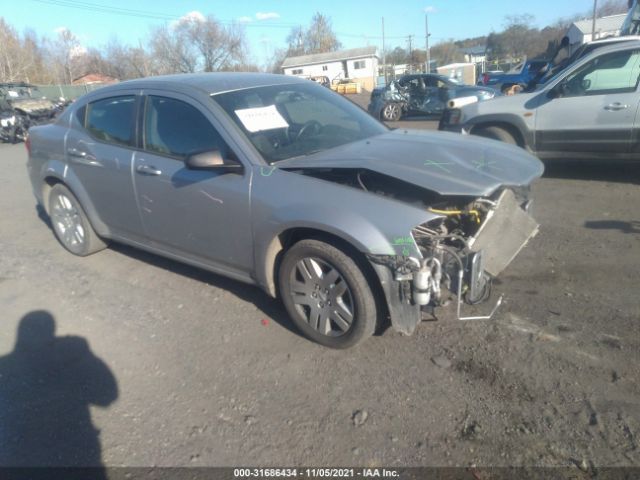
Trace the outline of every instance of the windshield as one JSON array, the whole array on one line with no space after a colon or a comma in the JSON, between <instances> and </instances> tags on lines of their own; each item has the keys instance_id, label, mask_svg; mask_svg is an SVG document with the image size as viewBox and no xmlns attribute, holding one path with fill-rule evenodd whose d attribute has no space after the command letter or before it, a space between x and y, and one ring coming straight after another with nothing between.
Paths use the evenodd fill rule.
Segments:
<instances>
[{"instance_id":1,"label":"windshield","mask_svg":"<svg viewBox=\"0 0 640 480\"><path fill-rule=\"evenodd\" d=\"M39 98L44 97L40 91L37 87L33 86L22 85L13 85L2 88L3 93L9 100L14 99L16 100L20 99Z\"/></svg>"},{"instance_id":2,"label":"windshield","mask_svg":"<svg viewBox=\"0 0 640 480\"><path fill-rule=\"evenodd\" d=\"M386 132L387 128L356 105L337 94L310 81L308 84L275 85L253 88L213 95L212 97L240 128L266 161L270 163L295 157L308 155L367 138Z\"/></svg>"}]
</instances>

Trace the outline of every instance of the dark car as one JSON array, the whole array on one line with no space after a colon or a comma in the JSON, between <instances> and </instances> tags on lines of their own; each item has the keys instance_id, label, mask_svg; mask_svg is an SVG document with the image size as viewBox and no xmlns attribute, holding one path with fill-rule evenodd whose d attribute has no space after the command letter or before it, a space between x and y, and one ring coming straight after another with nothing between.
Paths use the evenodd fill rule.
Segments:
<instances>
[{"instance_id":1,"label":"dark car","mask_svg":"<svg viewBox=\"0 0 640 480\"><path fill-rule=\"evenodd\" d=\"M465 85L445 76L436 74L413 74L403 76L396 81L392 81L385 87L377 88L373 90L368 108L369 113L375 117L387 121L397 121L405 114L430 115L441 115L445 109L448 101L455 98L470 97L475 96L479 101L493 98L498 92L492 88Z\"/></svg>"},{"instance_id":2,"label":"dark car","mask_svg":"<svg viewBox=\"0 0 640 480\"><path fill-rule=\"evenodd\" d=\"M342 96L305 79L265 74L213 73L139 79L102 88L79 99L51 124L30 129L28 169L35 196L50 216L53 229L61 244L73 254L85 256L105 248L107 240L122 242L264 288L271 296L279 296L293 321L306 336L329 347L344 348L364 340L389 319L392 327L408 335L414 331L425 309L446 303L451 293L457 300L457 318L463 301L474 304L489 299L491 278L499 274L538 228L527 212L529 187L543 172L542 162L521 149L488 140L434 132L391 130Z\"/></svg>"},{"instance_id":3,"label":"dark car","mask_svg":"<svg viewBox=\"0 0 640 480\"><path fill-rule=\"evenodd\" d=\"M24 140L27 130L32 126L50 122L62 110L62 104L57 104L44 97L37 86L23 82L16 82L12 83L0 83L0 140L14 142Z\"/></svg>"}]
</instances>

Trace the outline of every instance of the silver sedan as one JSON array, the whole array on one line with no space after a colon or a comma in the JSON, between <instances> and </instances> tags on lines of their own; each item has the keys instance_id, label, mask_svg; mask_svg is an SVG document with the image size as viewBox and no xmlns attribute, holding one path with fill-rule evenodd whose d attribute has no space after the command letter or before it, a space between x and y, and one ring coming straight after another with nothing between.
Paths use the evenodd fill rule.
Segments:
<instances>
[{"instance_id":1,"label":"silver sedan","mask_svg":"<svg viewBox=\"0 0 640 480\"><path fill-rule=\"evenodd\" d=\"M76 255L88 255L103 249L109 241L121 242L245 282L256 284L283 302L293 321L306 337L335 349L353 346L388 324L407 335L413 332L420 320L434 308L455 297L458 317L462 319L461 304L485 302L490 296L492 279L500 273L538 228L528 213L530 184L543 173L542 163L523 150L486 139L468 138L445 133L391 130L339 95L308 80L279 75L218 73L159 77L130 81L99 89L79 99L52 124L30 129L28 168L35 196L51 218L53 229L62 246Z\"/></svg>"}]
</instances>

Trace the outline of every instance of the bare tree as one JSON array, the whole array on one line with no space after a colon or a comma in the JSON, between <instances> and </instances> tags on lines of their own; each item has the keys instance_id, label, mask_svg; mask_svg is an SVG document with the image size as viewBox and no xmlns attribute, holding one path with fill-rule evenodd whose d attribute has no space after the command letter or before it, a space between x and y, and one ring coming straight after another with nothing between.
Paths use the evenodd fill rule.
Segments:
<instances>
[{"instance_id":1,"label":"bare tree","mask_svg":"<svg viewBox=\"0 0 640 480\"><path fill-rule=\"evenodd\" d=\"M213 16L203 17L195 17L184 18L174 25L165 25L152 29L150 47L153 73L189 73L199 71L209 72L226 69L230 69L235 65L243 63L245 56L245 38L244 31L240 26L234 25L227 27L223 26Z\"/></svg>"},{"instance_id":2,"label":"bare tree","mask_svg":"<svg viewBox=\"0 0 640 480\"><path fill-rule=\"evenodd\" d=\"M430 50L431 58L437 60L438 65L445 65L462 61L464 60L464 56L460 49L452 39L440 42L432 46Z\"/></svg>"},{"instance_id":3,"label":"bare tree","mask_svg":"<svg viewBox=\"0 0 640 480\"><path fill-rule=\"evenodd\" d=\"M81 69L82 60L82 56L85 52L80 43L78 38L68 29L65 28L58 31L57 37L53 41L46 40L47 59L53 74L54 81L61 83L71 83L78 75Z\"/></svg>"},{"instance_id":4,"label":"bare tree","mask_svg":"<svg viewBox=\"0 0 640 480\"><path fill-rule=\"evenodd\" d=\"M338 50L343 46L333 31L330 18L318 12L313 16L311 24L304 37L304 43L305 53L311 54L329 52Z\"/></svg>"},{"instance_id":5,"label":"bare tree","mask_svg":"<svg viewBox=\"0 0 640 480\"><path fill-rule=\"evenodd\" d=\"M227 27L222 26L213 16L208 16L204 19L191 18L181 21L175 28L177 37L184 37L196 50L199 55L199 69L208 72L229 68L234 64L242 63L244 59L244 31L241 26L234 25Z\"/></svg>"},{"instance_id":6,"label":"bare tree","mask_svg":"<svg viewBox=\"0 0 640 480\"><path fill-rule=\"evenodd\" d=\"M292 28L287 36L286 40L288 47L286 56L295 56L302 55L306 53L305 46L305 32L301 26L297 26Z\"/></svg>"},{"instance_id":7,"label":"bare tree","mask_svg":"<svg viewBox=\"0 0 640 480\"><path fill-rule=\"evenodd\" d=\"M0 17L0 81L14 81L23 80L28 77L34 66L35 60L32 49L25 47L20 37L15 30Z\"/></svg>"},{"instance_id":8,"label":"bare tree","mask_svg":"<svg viewBox=\"0 0 640 480\"><path fill-rule=\"evenodd\" d=\"M176 34L175 30L166 25L163 25L152 29L151 34L150 48L152 60L152 71L157 74L180 73L191 73L196 71L197 67L197 53L191 44L185 39L183 35Z\"/></svg>"},{"instance_id":9,"label":"bare tree","mask_svg":"<svg viewBox=\"0 0 640 480\"><path fill-rule=\"evenodd\" d=\"M626 13L628 10L628 5L627 0L605 0L602 4L597 7L597 16L600 17Z\"/></svg>"}]
</instances>

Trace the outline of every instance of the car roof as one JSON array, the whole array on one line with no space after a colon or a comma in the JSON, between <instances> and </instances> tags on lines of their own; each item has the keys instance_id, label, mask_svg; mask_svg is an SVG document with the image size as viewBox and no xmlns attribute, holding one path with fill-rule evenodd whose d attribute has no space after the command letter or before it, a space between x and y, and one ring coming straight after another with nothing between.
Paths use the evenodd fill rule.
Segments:
<instances>
[{"instance_id":1,"label":"car roof","mask_svg":"<svg viewBox=\"0 0 640 480\"><path fill-rule=\"evenodd\" d=\"M611 45L595 49L591 52L580 59L580 62L585 62L594 57L602 55L608 53L617 51L632 50L640 48L640 40L635 40L631 41L626 41L615 43Z\"/></svg>"},{"instance_id":2,"label":"car roof","mask_svg":"<svg viewBox=\"0 0 640 480\"><path fill-rule=\"evenodd\" d=\"M591 41L586 43L585 45L601 44L622 42L639 41L640 39L640 35L633 35L629 36L612 36Z\"/></svg>"},{"instance_id":3,"label":"car roof","mask_svg":"<svg viewBox=\"0 0 640 480\"><path fill-rule=\"evenodd\" d=\"M150 77L126 81L101 88L100 91L115 90L123 88L167 88L177 90L182 90L186 87L190 89L197 89L209 95L213 95L225 92L263 86L311 82L309 80L287 75L241 72L215 72L211 73L178 74Z\"/></svg>"}]
</instances>

